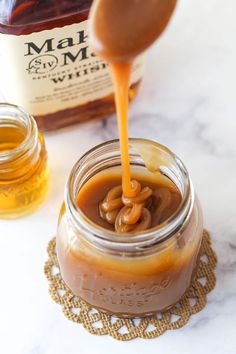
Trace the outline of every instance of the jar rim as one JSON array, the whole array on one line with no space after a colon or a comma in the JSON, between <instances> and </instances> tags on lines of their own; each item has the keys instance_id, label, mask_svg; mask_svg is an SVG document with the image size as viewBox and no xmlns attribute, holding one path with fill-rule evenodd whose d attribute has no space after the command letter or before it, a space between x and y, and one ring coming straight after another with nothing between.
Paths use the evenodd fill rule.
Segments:
<instances>
[{"instance_id":1,"label":"jar rim","mask_svg":"<svg viewBox=\"0 0 236 354\"><path fill-rule=\"evenodd\" d=\"M181 203L177 211L161 224L158 225L151 229L130 234L131 233L124 233L120 234L114 231L108 230L98 225L92 221L81 211L76 202L77 194L75 197L73 188L77 180L78 175L87 159L91 157L94 154L113 146L119 147L119 141L118 139L107 141L94 147L87 152L77 161L72 170L65 189L65 203L72 217L72 220L75 225L86 237L86 238L94 241L98 240L102 242L103 246L108 246L112 244L117 246L128 245L137 247L163 243L177 232L185 223L189 218L193 209L194 199L194 189L190 177L186 168L182 161L169 149L163 145L148 139L129 138L129 145L140 142L146 144L153 144L161 150L168 154L173 160L185 176L186 181Z\"/></svg>"},{"instance_id":2,"label":"jar rim","mask_svg":"<svg viewBox=\"0 0 236 354\"><path fill-rule=\"evenodd\" d=\"M16 121L22 125L26 126L26 134L24 138L21 143L17 146L11 149L4 151L0 152L0 162L5 162L15 158L21 155L30 148L36 143L38 132L38 128L33 116L28 113L22 108L16 105L4 102L0 102L0 129L4 122L3 122L6 118L6 122L12 120ZM1 113L1 110L5 110L7 111L5 113Z\"/></svg>"}]
</instances>

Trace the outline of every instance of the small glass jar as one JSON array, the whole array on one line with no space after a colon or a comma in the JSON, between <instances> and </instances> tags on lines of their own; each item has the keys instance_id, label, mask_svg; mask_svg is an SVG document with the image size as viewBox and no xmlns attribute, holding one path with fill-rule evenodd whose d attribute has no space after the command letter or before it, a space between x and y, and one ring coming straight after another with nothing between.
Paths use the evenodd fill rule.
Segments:
<instances>
[{"instance_id":1,"label":"small glass jar","mask_svg":"<svg viewBox=\"0 0 236 354\"><path fill-rule=\"evenodd\" d=\"M178 188L182 196L182 202L178 209L172 216L159 226L141 233L131 234L119 234L102 228L95 224L86 217L78 207L76 200L80 189L91 177L104 170L108 172L121 165L120 150L118 141L107 142L89 151L77 162L71 173L65 192L65 198L60 214L57 235L57 253L62 277L73 293L94 307L112 314L127 316L146 316L165 310L180 300L182 296L190 285L196 264L203 233L203 222L200 204L195 196L194 190L187 171L181 160L165 147L152 141L137 139L130 139L130 161L133 169L147 170L144 159L147 165L147 154L143 153L140 155L137 151L144 152L151 148L153 158L158 162L158 169L162 174L171 179Z\"/></svg>"},{"instance_id":2,"label":"small glass jar","mask_svg":"<svg viewBox=\"0 0 236 354\"><path fill-rule=\"evenodd\" d=\"M38 130L36 123L33 117L17 106L3 103L5 104L0 104L0 218L13 218L21 216L30 212L36 208L43 200L47 191L48 185L48 178L47 157L43 135Z\"/></svg>"}]
</instances>

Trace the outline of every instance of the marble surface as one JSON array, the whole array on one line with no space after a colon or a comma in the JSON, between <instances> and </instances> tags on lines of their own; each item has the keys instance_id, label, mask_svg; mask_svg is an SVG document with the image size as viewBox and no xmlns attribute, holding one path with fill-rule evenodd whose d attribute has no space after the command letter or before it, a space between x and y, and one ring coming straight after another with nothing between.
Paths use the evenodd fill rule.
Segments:
<instances>
[{"instance_id":1,"label":"marble surface","mask_svg":"<svg viewBox=\"0 0 236 354\"><path fill-rule=\"evenodd\" d=\"M55 233L59 209L63 196L64 185L73 164L87 149L105 140L117 137L117 130L115 116L106 120L85 124L77 127L46 135L46 140L52 181L49 194L43 206L31 216L15 221L0 221L0 353L5 354L90 354L119 353L123 351L136 354L145 352L167 354L193 354L197 353L236 354L236 186L236 106L235 93L236 71L235 67L236 57L235 35L236 31L236 0L181 0L171 25L158 43L149 51L146 75L139 94L130 109L130 136L155 139L168 146L184 160L190 172L204 210L205 226L212 232L213 244L219 259L217 270L217 286L209 296L207 306L198 314L194 315L184 328L166 333L156 340L136 340L125 343L116 341L108 337L95 337L85 331L82 327L65 319L59 306L52 301L48 294L48 285L43 273L43 267L46 257L46 247L49 240Z\"/></svg>"}]
</instances>

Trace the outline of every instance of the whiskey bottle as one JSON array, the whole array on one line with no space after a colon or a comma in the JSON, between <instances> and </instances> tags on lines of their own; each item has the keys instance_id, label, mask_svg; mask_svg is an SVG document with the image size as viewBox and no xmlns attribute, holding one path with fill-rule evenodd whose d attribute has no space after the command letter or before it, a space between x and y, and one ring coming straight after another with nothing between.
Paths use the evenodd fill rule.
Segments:
<instances>
[{"instance_id":1,"label":"whiskey bottle","mask_svg":"<svg viewBox=\"0 0 236 354\"><path fill-rule=\"evenodd\" d=\"M94 55L88 44L88 34L87 30L88 16L92 0L0 0L0 41L1 45L0 66L0 79L3 84L1 88L6 101L23 107L36 118L40 128L44 130L51 130L95 118L106 116L115 110L112 81L108 64ZM134 64L131 81L130 92L130 99L135 97L143 72L143 57L140 57Z\"/></svg>"}]
</instances>

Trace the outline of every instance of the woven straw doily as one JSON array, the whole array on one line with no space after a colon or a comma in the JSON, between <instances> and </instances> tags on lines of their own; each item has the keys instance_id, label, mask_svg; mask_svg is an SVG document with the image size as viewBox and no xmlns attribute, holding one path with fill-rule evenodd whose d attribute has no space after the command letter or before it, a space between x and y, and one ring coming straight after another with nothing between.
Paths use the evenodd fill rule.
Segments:
<instances>
[{"instance_id":1,"label":"woven straw doily","mask_svg":"<svg viewBox=\"0 0 236 354\"><path fill-rule=\"evenodd\" d=\"M62 279L59 268L55 248L56 241L54 237L49 243L48 248L49 259L45 264L44 272L50 284L49 291L51 296L55 302L61 305L65 316L70 320L82 324L91 334L102 335L109 335L119 340L125 341L133 339L138 337L148 339L154 338L159 336L167 330L177 329L185 325L188 321L191 315L196 313L203 309L206 304L206 296L214 287L216 281L214 271L217 261L217 257L211 246L211 240L208 232L204 231L197 269L194 278L190 287L179 302L170 309L154 316L141 319L128 319L120 318L103 313L93 308L77 297L71 292Z\"/></svg>"}]
</instances>

